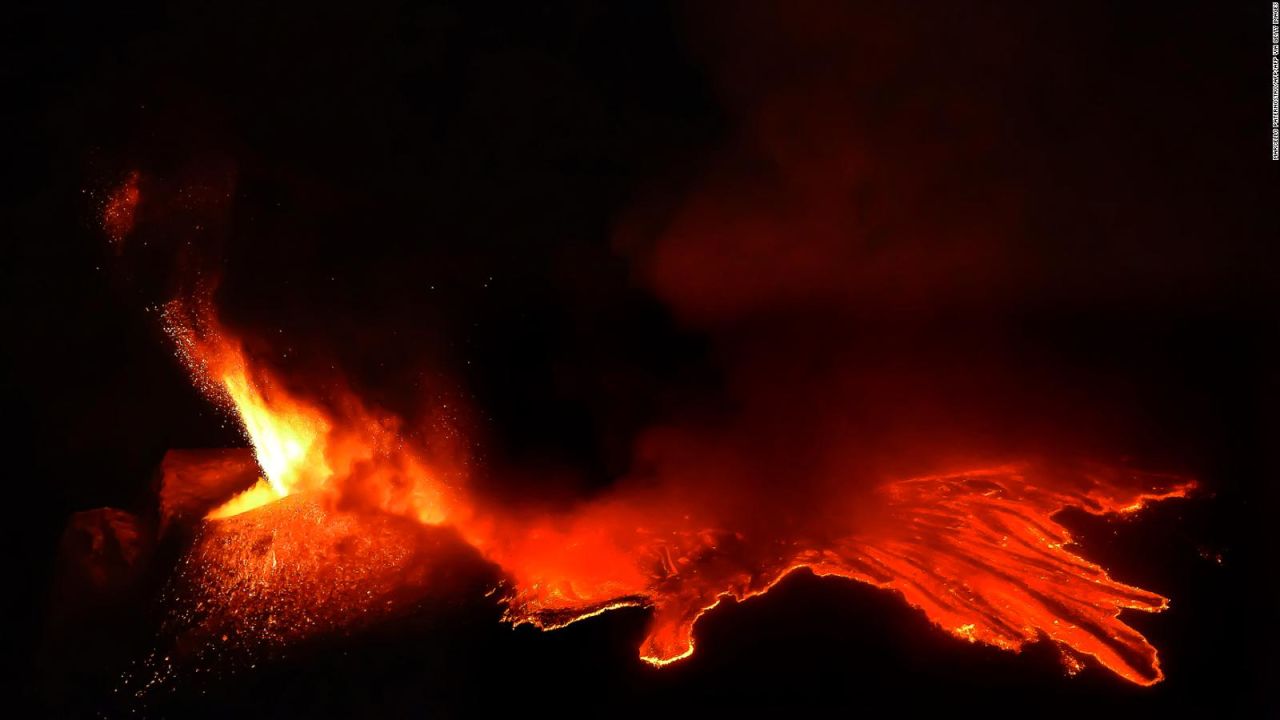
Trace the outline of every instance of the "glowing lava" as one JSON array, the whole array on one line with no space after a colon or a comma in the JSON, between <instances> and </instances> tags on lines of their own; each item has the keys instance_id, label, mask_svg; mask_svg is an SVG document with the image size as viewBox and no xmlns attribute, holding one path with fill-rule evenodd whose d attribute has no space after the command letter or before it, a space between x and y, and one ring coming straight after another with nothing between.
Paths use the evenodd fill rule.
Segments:
<instances>
[{"instance_id":1,"label":"glowing lava","mask_svg":"<svg viewBox=\"0 0 1280 720\"><path fill-rule=\"evenodd\" d=\"M264 368L256 367L242 344L232 339L216 318L204 296L191 301L170 303L165 311L165 326L181 357L207 395L237 414L263 473L259 481L208 514L209 519L226 518L252 510L304 490L335 501L340 494L343 504L407 516L426 524L439 524L465 510L451 487L440 479L450 471L434 467L401 440L396 417L368 410L353 394L335 389L336 407L323 407L320 403L298 396Z\"/></svg>"},{"instance_id":2,"label":"glowing lava","mask_svg":"<svg viewBox=\"0 0 1280 720\"><path fill-rule=\"evenodd\" d=\"M213 519L228 517L251 510L287 496L299 488L320 486L333 474L324 457L323 443L330 427L323 414L313 407L298 400L268 379L255 380L242 346L225 335L211 314L198 312L176 302L166 307L166 326L181 356L204 390L214 398L223 399L233 406L253 447L263 475L256 483L208 514Z\"/></svg>"},{"instance_id":3,"label":"glowing lava","mask_svg":"<svg viewBox=\"0 0 1280 720\"><path fill-rule=\"evenodd\" d=\"M1071 536L1052 516L1070 506L1097 514L1128 512L1152 500L1184 496L1194 483L1169 476L1092 473L1058 479L1024 466L1004 466L886 483L877 489L878 519L842 537L752 538L726 531L678 532L636 543L630 563L617 557L617 548L594 537L560 537L556 544L567 551L563 566L583 562L580 554L636 571L635 576L616 571L605 584L593 575L586 591L575 583L584 576L567 575L557 583L537 582L519 587L507 617L515 622L553 629L613 607L642 604L655 611L640 657L659 666L690 656L694 650L693 627L699 618L726 597L741 601L765 593L791 572L805 567L820 576L837 576L896 591L934 623L959 638L1015 651L1043 637L1096 660L1129 681L1149 685L1162 679L1155 648L1119 618L1122 608L1154 612L1167 608L1166 598L1110 579L1105 570L1070 551ZM590 511L576 522L585 527L607 527L607 511L593 521Z\"/></svg>"},{"instance_id":4,"label":"glowing lava","mask_svg":"<svg viewBox=\"0 0 1280 720\"><path fill-rule=\"evenodd\" d=\"M1148 685L1162 678L1155 648L1119 617L1122 610L1160 611L1168 605L1162 596L1113 580L1104 569L1071 551L1072 536L1053 517L1069 507L1100 515L1130 513L1152 501L1185 496L1194 484L1179 477L1091 470L1055 473L1026 463L867 484L868 491L812 499L835 515L806 522L761 521L742 527L721 506L724 496L693 493L678 485L619 483L610 493L568 509L534 512L485 505L467 491L465 473L433 456L402 432L398 419L367 407L347 391L327 390L324 402L289 391L220 327L208 303L171 304L165 319L182 356L206 390L235 408L253 447L264 478L208 514L212 521L188 562L201 579L202 604L244 624L280 623L287 606L313 625L329 628L368 617L403 579L414 550L412 538L390 520L446 528L501 569L509 580L506 620L551 630L623 606L651 608L653 616L639 656L657 666L692 655L696 620L727 597L741 601L762 594L796 569L863 582L898 593L937 625L958 638L1013 650L1044 638L1060 645L1071 662L1084 654L1131 682ZM743 488L748 506L770 507L771 497ZM257 634L281 633L276 624Z\"/></svg>"}]
</instances>

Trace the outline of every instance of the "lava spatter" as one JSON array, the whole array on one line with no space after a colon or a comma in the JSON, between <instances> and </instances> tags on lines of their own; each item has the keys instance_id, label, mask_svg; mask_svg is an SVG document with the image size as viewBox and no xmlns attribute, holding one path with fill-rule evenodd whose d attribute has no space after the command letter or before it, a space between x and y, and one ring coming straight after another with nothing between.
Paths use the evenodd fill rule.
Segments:
<instances>
[{"instance_id":1,"label":"lava spatter","mask_svg":"<svg viewBox=\"0 0 1280 720\"><path fill-rule=\"evenodd\" d=\"M130 171L120 184L109 193L101 211L101 222L107 236L118 252L129 234L133 232L137 207L142 195L139 188L140 174L136 171Z\"/></svg>"}]
</instances>

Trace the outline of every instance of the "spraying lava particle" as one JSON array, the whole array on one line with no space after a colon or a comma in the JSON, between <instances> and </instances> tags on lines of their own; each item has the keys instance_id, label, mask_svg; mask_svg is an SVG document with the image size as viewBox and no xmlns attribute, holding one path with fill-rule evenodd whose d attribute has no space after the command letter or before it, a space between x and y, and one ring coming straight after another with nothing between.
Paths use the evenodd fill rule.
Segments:
<instances>
[{"instance_id":1,"label":"spraying lava particle","mask_svg":"<svg viewBox=\"0 0 1280 720\"><path fill-rule=\"evenodd\" d=\"M126 177L123 182L110 193L102 209L101 219L104 230L117 252L121 249L125 239L133 230L137 206L140 199L139 176L138 171L132 171Z\"/></svg>"}]
</instances>

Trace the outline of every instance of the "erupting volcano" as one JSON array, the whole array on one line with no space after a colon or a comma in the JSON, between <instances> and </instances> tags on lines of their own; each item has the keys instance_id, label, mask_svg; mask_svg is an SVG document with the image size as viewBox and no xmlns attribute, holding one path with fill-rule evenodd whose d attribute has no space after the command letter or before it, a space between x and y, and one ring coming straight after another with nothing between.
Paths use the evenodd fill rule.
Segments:
<instances>
[{"instance_id":1,"label":"erupting volcano","mask_svg":"<svg viewBox=\"0 0 1280 720\"><path fill-rule=\"evenodd\" d=\"M6 524L19 609L7 629L30 669L11 705L30 699L50 717L650 717L887 715L941 717L964 705L994 717L1277 717L1273 628L1276 388L1273 172L1264 178L1271 120L1259 102L1272 49L1270 3L996 3L744 0L486 3L394 1L359 5L182 2L145 5L38 3L11 16L14 192L7 193L8 384L11 475L20 488Z\"/></svg>"},{"instance_id":2,"label":"erupting volcano","mask_svg":"<svg viewBox=\"0 0 1280 720\"><path fill-rule=\"evenodd\" d=\"M896 592L943 630L963 640L1014 650L1042 638L1059 644L1071 668L1084 654L1131 682L1147 685L1163 678L1155 649L1119 616L1125 608L1157 613L1167 607L1166 597L1121 583L1071 549L1072 536L1054 517L1068 507L1103 516L1134 513L1150 502L1185 495L1195 484L1183 478L1092 467L1057 469L1031 463L1013 463L917 477L806 484L699 483L696 478L625 479L608 492L566 508L535 512L505 508L470 492L465 464L431 446L442 439L406 433L398 417L370 406L336 379L313 389L276 376L220 324L208 292L171 303L164 314L167 330L200 387L235 413L249 441L260 477L244 473L251 461L219 464L201 455L174 458L165 482L176 489L196 475L223 495L211 508L183 570L195 596L185 599L211 631L282 642L363 622L413 598L413 587L430 584L432 552L445 552L441 532L470 546L501 571L507 621L553 630L619 607L640 606L653 613L639 657L658 667L692 655L697 620L727 597L742 601L764 593L796 569L861 582ZM680 451L708 457L724 449L687 447Z\"/></svg>"},{"instance_id":3,"label":"erupting volcano","mask_svg":"<svg viewBox=\"0 0 1280 720\"><path fill-rule=\"evenodd\" d=\"M219 304L216 236L230 238L237 200L235 162L206 160L170 177L130 171L101 208L101 225L117 251L134 230L181 238L178 280L161 312L164 330L202 394L234 418L250 449L172 452L165 458L160 494L162 523L192 529L167 593L182 636L283 646L391 617L452 583L451 558L466 556L486 567L505 622L552 630L626 606L650 612L639 659L657 667L694 655L698 620L723 602L761 596L798 569L890 590L956 639L1016 651L1039 640L1055 643L1072 673L1088 659L1132 683L1149 686L1164 678L1155 648L1122 617L1125 610L1160 612L1169 599L1123 582L1084 556L1058 514L1130 515L1152 502L1186 496L1196 484L1189 479L1078 459L1074 433L1095 418L1054 395L1069 382L1032 377L1017 353L1003 354L1009 332L987 317L1022 301L1013 193L995 183L958 182L947 164L966 168L983 158L980 138L937 152L920 143L908 103L889 111L849 90L876 84L875 45L846 58L841 34L821 31L808 18L763 12L742 33L784 22L775 60L797 74L769 73L756 53L724 52L713 63L739 122L678 197L641 198L617 226L612 252L628 264L631 281L664 307L665 322L708 339L713 390L691 383L669 407L656 408L626 430L630 455L594 487L541 497L536 479L518 493L491 478L527 469L478 460L486 440L453 413L485 412L483 400L425 400L427 423L386 400L411 391L395 386L374 394L346 369L320 326L302 364L278 361L295 351L262 331L236 324ZM945 311L971 324L974 334L931 344L932 335L948 332ZM432 343L452 342L444 331L425 335ZM598 386L609 393L627 381L610 379ZM860 28L857 14L839 21Z\"/></svg>"}]
</instances>

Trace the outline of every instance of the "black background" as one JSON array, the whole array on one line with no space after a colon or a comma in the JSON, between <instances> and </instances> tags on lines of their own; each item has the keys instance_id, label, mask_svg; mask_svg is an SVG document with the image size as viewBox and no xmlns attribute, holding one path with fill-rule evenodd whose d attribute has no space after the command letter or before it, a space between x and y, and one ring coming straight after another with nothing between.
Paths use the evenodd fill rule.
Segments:
<instances>
[{"instance_id":1,"label":"black background","mask_svg":"<svg viewBox=\"0 0 1280 720\"><path fill-rule=\"evenodd\" d=\"M63 715L115 706L101 695L119 669L103 662L102 677L68 684L42 643L57 541L69 512L107 505L135 509L146 505L152 472L167 448L239 445L235 429L192 388L147 309L165 298L173 248L133 248L115 257L95 221L102 192L134 167L165 178L230 166L236 173L235 230L217 238L229 320L258 329L285 328L304 364L320 338L367 394L389 408L412 413L404 388L439 382L471 399L487 467L567 467L578 485L528 487L528 493L590 492L626 470L631 436L689 389L718 382L707 338L673 320L609 243L615 226L643 184L689 182L698 163L733 127L683 10L656 3L416 3L325 8L197 3L128 7L51 2L5 9L6 165L5 313L9 555L17 608L6 618L20 697ZM1046 646L1016 656L954 641L887 593L797 575L763 598L712 614L697 627L698 652L688 662L656 672L635 659L645 614L626 610L549 634L497 625L490 608L453 609L448 617L301 650L291 658L147 706L169 716L478 714L498 705L536 712L686 713L802 704L842 712L1153 715L1261 716L1276 709L1274 542L1274 314L1269 244L1276 236L1274 166L1268 164L1268 4L1188 4L1074 3L984 10L981 32L951 32L960 7L929 6L888 25L934 72L885 82L983 85L964 49L1005 32L1031 33L1031 55L1008 58L995 171L1040 199L1029 209L1040 270L1012 313L1023 347L1063 369L1062 384L1101 382L1134 418L1124 442L1147 461L1200 478L1209 490L1122 524L1072 517L1088 552L1121 579L1174 598L1170 612L1131 620L1159 649L1168 680L1152 689L1134 687L1097 668L1066 679Z\"/></svg>"}]
</instances>

